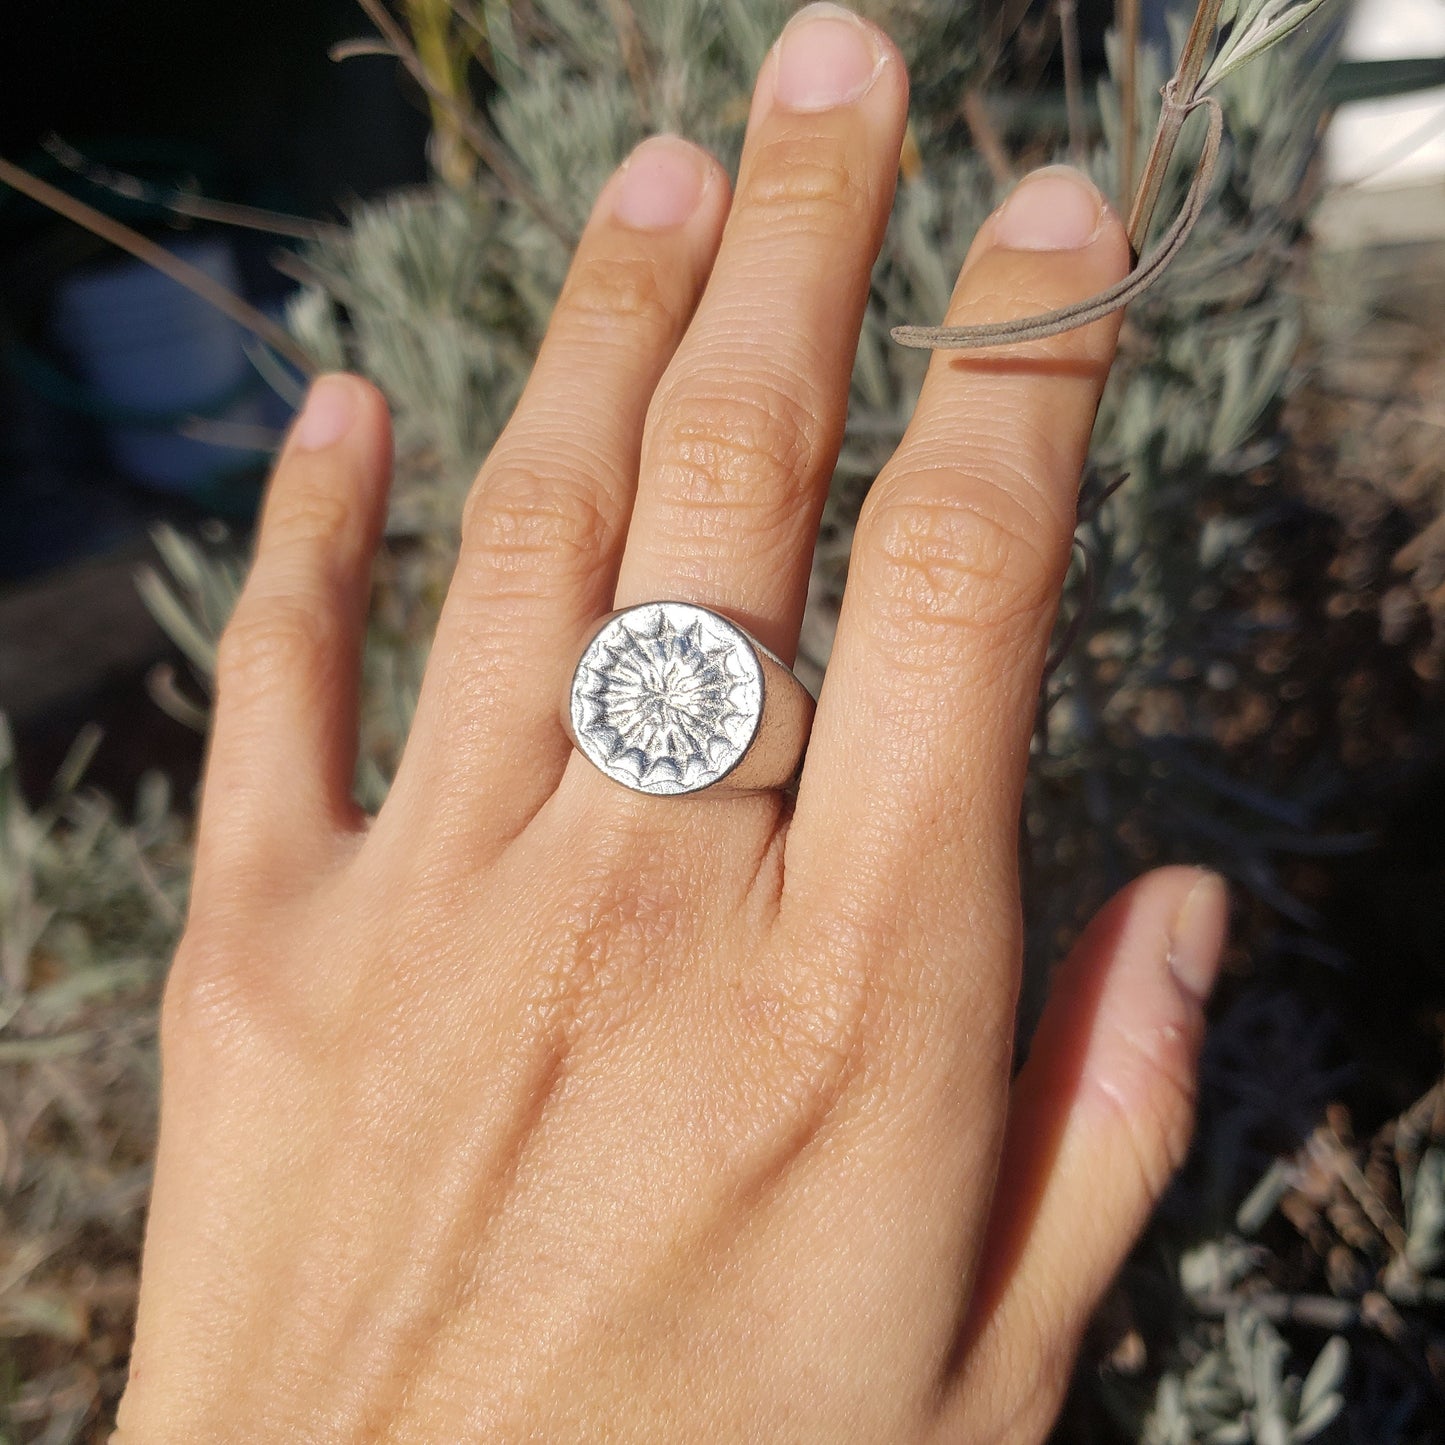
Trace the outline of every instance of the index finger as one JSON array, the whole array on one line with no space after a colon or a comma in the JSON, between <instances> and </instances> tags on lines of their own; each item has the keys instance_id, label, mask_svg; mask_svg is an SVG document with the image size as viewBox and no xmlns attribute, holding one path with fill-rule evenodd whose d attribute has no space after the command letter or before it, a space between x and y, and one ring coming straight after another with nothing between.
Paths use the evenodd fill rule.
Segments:
<instances>
[{"instance_id":1,"label":"index finger","mask_svg":"<svg viewBox=\"0 0 1445 1445\"><path fill-rule=\"evenodd\" d=\"M979 353L935 352L915 415L896 454L875 483L858 523L836 644L824 686L787 852L788 894L814 918L844 910L850 927L888 934L895 948L925 927L949 969L961 962L946 944L998 930L998 942L1014 931L1017 821L1042 666L1070 551L1080 474L1118 333L1118 315L1045 340ZM980 231L955 291L947 324L1007 320L1081 300L1124 276L1130 252L1122 226L1086 178L1064 168L1051 168L1027 179ZM994 989L1001 1012L1012 1009L1013 987Z\"/></svg>"}]
</instances>

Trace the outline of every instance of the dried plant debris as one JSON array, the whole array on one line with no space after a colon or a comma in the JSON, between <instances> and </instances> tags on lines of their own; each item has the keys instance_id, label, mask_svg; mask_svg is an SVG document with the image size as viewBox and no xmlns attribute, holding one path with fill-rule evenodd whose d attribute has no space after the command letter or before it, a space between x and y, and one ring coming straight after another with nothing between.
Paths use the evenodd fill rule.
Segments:
<instances>
[{"instance_id":1,"label":"dried plant debris","mask_svg":"<svg viewBox=\"0 0 1445 1445\"><path fill-rule=\"evenodd\" d=\"M1272 1164L1237 1208L1234 1231L1184 1252L1178 1274L1188 1309L1201 1318L1175 1349L1183 1363L1163 1373L1143 1437L1148 1442L1309 1440L1343 1411L1347 1438L1386 1445L1438 1439L1445 1416L1445 1083L1438 1084L1363 1142L1353 1139L1348 1111L1336 1104L1294 1157ZM1308 1339L1331 1335L1302 1380L1289 1375ZM1355 1382L1345 1385L1348 1340Z\"/></svg>"}]
</instances>

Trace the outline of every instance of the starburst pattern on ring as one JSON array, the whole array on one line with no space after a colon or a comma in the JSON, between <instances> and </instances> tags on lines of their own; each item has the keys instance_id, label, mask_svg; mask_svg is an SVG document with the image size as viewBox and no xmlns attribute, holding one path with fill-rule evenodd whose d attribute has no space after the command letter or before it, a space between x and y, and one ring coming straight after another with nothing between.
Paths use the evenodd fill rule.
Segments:
<instances>
[{"instance_id":1,"label":"starburst pattern on ring","mask_svg":"<svg viewBox=\"0 0 1445 1445\"><path fill-rule=\"evenodd\" d=\"M615 619L592 642L580 668L573 700L574 726L589 755L607 772L626 775L647 791L676 792L706 785L730 769L751 741L758 715L748 704L761 701L755 660L744 652L745 645L721 620L680 604L656 604Z\"/></svg>"}]
</instances>

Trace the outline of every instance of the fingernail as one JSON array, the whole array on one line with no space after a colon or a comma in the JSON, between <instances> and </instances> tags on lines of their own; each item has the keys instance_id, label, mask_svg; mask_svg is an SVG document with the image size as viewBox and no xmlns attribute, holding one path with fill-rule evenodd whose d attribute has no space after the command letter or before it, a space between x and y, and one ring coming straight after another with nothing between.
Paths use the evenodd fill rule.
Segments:
<instances>
[{"instance_id":1,"label":"fingernail","mask_svg":"<svg viewBox=\"0 0 1445 1445\"><path fill-rule=\"evenodd\" d=\"M1099 233L1104 215L1104 198L1089 178L1075 168L1061 165L1046 167L1024 178L994 217L991 236L996 245L1010 250L1061 251L1083 248Z\"/></svg>"},{"instance_id":2,"label":"fingernail","mask_svg":"<svg viewBox=\"0 0 1445 1445\"><path fill-rule=\"evenodd\" d=\"M774 83L774 100L785 108L801 112L821 111L857 101L872 85L886 58L870 28L852 12L834 3L813 3L794 14L778 42Z\"/></svg>"},{"instance_id":3,"label":"fingernail","mask_svg":"<svg viewBox=\"0 0 1445 1445\"><path fill-rule=\"evenodd\" d=\"M301 450L319 450L333 445L343 437L351 426L355 412L355 393L348 377L338 374L320 376L313 381L292 433L292 444Z\"/></svg>"},{"instance_id":4,"label":"fingernail","mask_svg":"<svg viewBox=\"0 0 1445 1445\"><path fill-rule=\"evenodd\" d=\"M1177 983L1193 1000L1202 1003L1211 991L1218 973L1228 929L1229 899L1227 886L1222 878L1207 872L1191 887L1170 928L1168 961L1170 970Z\"/></svg>"},{"instance_id":5,"label":"fingernail","mask_svg":"<svg viewBox=\"0 0 1445 1445\"><path fill-rule=\"evenodd\" d=\"M624 163L613 213L623 224L642 230L663 230L679 225L694 213L702 196L709 174L704 156L695 147L675 136L661 135L644 140Z\"/></svg>"}]
</instances>

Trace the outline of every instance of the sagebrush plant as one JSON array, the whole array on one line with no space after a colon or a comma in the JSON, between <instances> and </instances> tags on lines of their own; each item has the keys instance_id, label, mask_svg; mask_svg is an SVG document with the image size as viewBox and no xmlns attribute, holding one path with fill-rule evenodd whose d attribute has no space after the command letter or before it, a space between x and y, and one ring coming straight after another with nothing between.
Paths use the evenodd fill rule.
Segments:
<instances>
[{"instance_id":1,"label":"sagebrush plant","mask_svg":"<svg viewBox=\"0 0 1445 1445\"><path fill-rule=\"evenodd\" d=\"M1079 542L1040 712L1021 840L1029 923L1024 1030L1065 940L1107 893L1147 863L1176 858L1215 865L1287 925L1309 923L1279 861L1317 835L1319 802L1342 771L1338 728L1295 728L1295 719L1329 707L1330 680L1305 643L1310 624L1276 576L1278 517L1295 505L1282 411L1304 377L1312 174L1339 20L1329 5L1311 23L1216 86L1231 132L1211 203L1181 260L1130 311L1081 496ZM396 416L397 478L367 647L358 796L376 807L398 758L457 544L462 497L520 391L591 198L631 146L653 129L679 130L735 165L754 72L793 5L783 0L407 0L411 32L368 39L350 53L397 52L423 80L434 119L435 184L360 207L300 258L309 283L289 305L288 326L319 368L355 368L384 388ZM0 1262L0 1323L15 1340L10 1430L70 1441L105 1420L118 1390L145 1184L118 1166L143 1170L154 1099L153 1008L184 900L185 827L159 791L146 794L133 821L62 786L52 810L30 814L0 766L0 899L6 903L0 1010L12 1263ZM1327 1188L1296 1160L1264 1207L1256 1188L1281 1118L1307 1133L1338 1081L1322 1060L1311 1070L1310 1022L1281 993L1246 988L1225 1011L1205 1072L1204 1147L1149 1243L1137 1277L1172 1301L1150 1327L1142 1375L1091 1371L1083 1386L1120 1440L1281 1444L1336 1429L1356 1312L1303 1327L1277 1303L1298 1282L1261 1229L1329 1211L1370 1150L1340 1138ZM912 119L894 213L878 263L853 376L848 427L817 548L798 670L813 683L826 668L858 506L904 430L928 358L892 343L890 326L939 319L973 233L1010 184L1006 164L1048 160L1064 140L1045 128L997 137L987 164L959 116L961 94L989 94L1012 6L873 0L861 6L899 41L913 76ZM1349 1244L1396 1315L1436 1307L1441 1291L1442 1153L1424 1147L1402 1154L1371 1243ZM205 687L243 568L237 549L167 533L142 589ZM1097 99L1102 137L1086 162L1106 194L1121 194L1120 156L1145 153L1174 55L1128 53L1115 37ZM1283 0L1237 0L1224 57L1306 9ZM1429 1439L1409 1410L1370 1415L1373 1441ZM1161 216L1178 206L1190 175L1189 134L1162 187ZM1259 1080L1285 1054L1293 1061L1276 1088ZM85 1303L114 1274L109 1306ZM486 105L467 79L487 77Z\"/></svg>"},{"instance_id":2,"label":"sagebrush plant","mask_svg":"<svg viewBox=\"0 0 1445 1445\"><path fill-rule=\"evenodd\" d=\"M75 790L94 734L81 737L47 804L32 810L21 796L8 729L0 718L0 1191L0 1330L5 1366L0 1384L0 1439L77 1440L102 1403L112 1407L124 1382L144 1207L149 1188L158 1075L155 1033L158 995L185 905L189 858L187 829L159 775L144 784L127 816L105 798Z\"/></svg>"}]
</instances>

